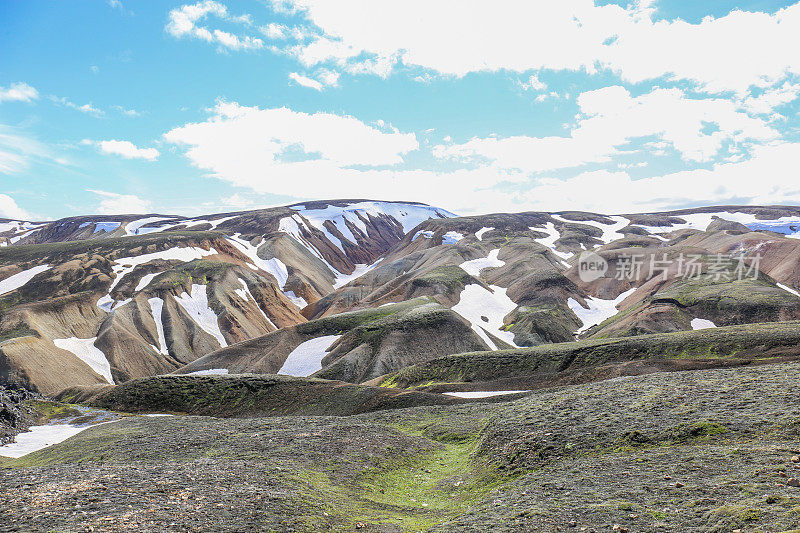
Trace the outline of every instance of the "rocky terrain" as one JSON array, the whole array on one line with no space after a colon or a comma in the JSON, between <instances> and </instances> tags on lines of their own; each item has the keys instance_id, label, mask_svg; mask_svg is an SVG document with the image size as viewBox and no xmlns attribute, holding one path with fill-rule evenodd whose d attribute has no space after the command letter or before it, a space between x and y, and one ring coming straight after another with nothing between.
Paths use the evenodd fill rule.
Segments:
<instances>
[{"instance_id":1,"label":"rocky terrain","mask_svg":"<svg viewBox=\"0 0 800 533\"><path fill-rule=\"evenodd\" d=\"M33 423L35 416L35 412L25 401L36 397L37 396L24 389L14 386L6 386L0 385L0 446L12 441L15 435L26 430Z\"/></svg>"},{"instance_id":2,"label":"rocky terrain","mask_svg":"<svg viewBox=\"0 0 800 533\"><path fill-rule=\"evenodd\" d=\"M662 373L542 390L511 401L425 406L369 412L352 416L296 416L241 418L216 418L201 416L130 417L89 429L60 444L18 459L0 459L0 514L3 531L58 530L70 531L241 530L310 531L617 531L780 532L800 528L800 508L797 385L800 368L795 362L751 367ZM220 398L217 404L221 412L239 400Z\"/></svg>"},{"instance_id":3,"label":"rocky terrain","mask_svg":"<svg viewBox=\"0 0 800 533\"><path fill-rule=\"evenodd\" d=\"M328 530L407 531L789 531L800 527L797 383L800 367L800 208L724 206L645 214L513 213L460 217L439 208L408 202L337 200L191 218L167 215L83 216L48 222L0 220L0 399L0 531Z\"/></svg>"}]
</instances>

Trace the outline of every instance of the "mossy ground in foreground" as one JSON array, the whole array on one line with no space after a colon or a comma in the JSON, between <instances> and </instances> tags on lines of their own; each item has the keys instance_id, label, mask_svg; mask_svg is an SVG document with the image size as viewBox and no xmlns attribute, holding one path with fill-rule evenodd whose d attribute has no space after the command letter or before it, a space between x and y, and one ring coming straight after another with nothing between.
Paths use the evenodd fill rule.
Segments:
<instances>
[{"instance_id":1,"label":"mossy ground in foreground","mask_svg":"<svg viewBox=\"0 0 800 533\"><path fill-rule=\"evenodd\" d=\"M95 427L60 444L21 459L3 462L0 472L0 514L24 530L108 530L109 522L122 531L163 530L166 523L183 530L352 531L360 521L364 531L501 532L549 532L577 530L612 531L616 523L632 532L730 533L734 531L776 533L800 529L800 489L787 484L788 477L800 477L800 464L791 460L800 453L800 405L797 401L800 363L787 363L752 367L652 374L617 380L539 390L514 401L462 403L380 411L345 417L321 416L227 419L196 416L134 417Z\"/></svg>"}]
</instances>

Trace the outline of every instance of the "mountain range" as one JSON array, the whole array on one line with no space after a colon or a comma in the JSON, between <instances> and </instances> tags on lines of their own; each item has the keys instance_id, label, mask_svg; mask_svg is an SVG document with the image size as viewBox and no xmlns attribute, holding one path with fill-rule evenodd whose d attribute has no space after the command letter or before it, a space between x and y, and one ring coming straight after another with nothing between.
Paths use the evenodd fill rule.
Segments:
<instances>
[{"instance_id":1,"label":"mountain range","mask_svg":"<svg viewBox=\"0 0 800 533\"><path fill-rule=\"evenodd\" d=\"M452 354L530 348L579 340L631 339L637 336L800 319L800 207L707 207L660 213L611 215L581 212L496 214L460 217L443 209L412 202L337 200L191 218L167 215L79 216L48 222L0 220L0 380L53 396L68 387L123 383L131 379L170 373L281 373L362 383L386 377ZM606 275L589 280L581 270L581 259L590 255L602 261Z\"/></svg>"},{"instance_id":2,"label":"mountain range","mask_svg":"<svg viewBox=\"0 0 800 533\"><path fill-rule=\"evenodd\" d=\"M161 214L74 217L53 221L0 220L0 530L133 531L515 531L788 531L800 528L800 422L796 385L800 370L800 207L715 206L656 213L519 212L460 217L443 209L413 202L333 200L190 218Z\"/></svg>"}]
</instances>

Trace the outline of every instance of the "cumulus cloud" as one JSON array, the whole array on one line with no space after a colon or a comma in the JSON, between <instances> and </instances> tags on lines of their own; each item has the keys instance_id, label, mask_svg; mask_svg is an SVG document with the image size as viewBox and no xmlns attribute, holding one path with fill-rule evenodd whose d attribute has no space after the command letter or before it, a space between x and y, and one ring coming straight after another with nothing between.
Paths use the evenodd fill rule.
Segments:
<instances>
[{"instance_id":1,"label":"cumulus cloud","mask_svg":"<svg viewBox=\"0 0 800 533\"><path fill-rule=\"evenodd\" d=\"M140 198L134 195L128 195L100 190L90 189L86 190L101 197L98 212L100 214L145 214L151 212L151 202Z\"/></svg>"},{"instance_id":2,"label":"cumulus cloud","mask_svg":"<svg viewBox=\"0 0 800 533\"><path fill-rule=\"evenodd\" d=\"M120 156L126 159L143 159L149 161L156 161L161 154L156 148L140 148L130 141L110 140L96 141L84 140L83 144L90 144L96 146L100 152L107 154Z\"/></svg>"},{"instance_id":3,"label":"cumulus cloud","mask_svg":"<svg viewBox=\"0 0 800 533\"><path fill-rule=\"evenodd\" d=\"M628 213L668 209L701 203L713 205L740 204L766 205L777 204L797 204L800 200L800 183L797 179L796 164L800 157L800 143L783 143L756 147L748 159L737 162L715 164L709 169L695 169L640 179L633 179L625 172L596 171L583 173L567 180L543 179L535 186L521 195L520 199L531 209L549 210L578 209L608 213Z\"/></svg>"},{"instance_id":4,"label":"cumulus cloud","mask_svg":"<svg viewBox=\"0 0 800 533\"><path fill-rule=\"evenodd\" d=\"M236 103L218 102L208 121L187 124L167 132L163 137L169 142L189 147L186 154L194 164L230 181L260 188L278 187L284 192L296 187L297 183L286 183L284 177L293 174L290 169L320 164L342 167L361 165L369 166L392 165L402 162L402 155L418 148L418 141L413 133L382 132L352 117L325 113L308 114L284 108L264 109L242 106Z\"/></svg>"},{"instance_id":5,"label":"cumulus cloud","mask_svg":"<svg viewBox=\"0 0 800 533\"><path fill-rule=\"evenodd\" d=\"M33 87L25 83L18 82L16 83L12 83L7 87L0 86L0 103L7 101L16 101L29 102L38 99L39 95L37 90Z\"/></svg>"},{"instance_id":6,"label":"cumulus cloud","mask_svg":"<svg viewBox=\"0 0 800 533\"><path fill-rule=\"evenodd\" d=\"M492 161L502 168L516 168L531 172L538 172L579 166L589 163L605 163L620 153L620 148L632 140L655 136L672 146L687 161L709 162L719 153L725 142L768 141L778 138L778 133L763 120L739 111L735 102L723 99L689 99L681 89L656 89L640 96L633 97L628 90L620 86L612 86L582 93L577 100L580 110L578 122L569 136L533 137L527 136L475 138L461 144L445 144L434 147L433 152L437 157L464 160L475 159Z\"/></svg>"},{"instance_id":7,"label":"cumulus cloud","mask_svg":"<svg viewBox=\"0 0 800 533\"><path fill-rule=\"evenodd\" d=\"M318 31L316 38L289 49L306 67L331 62L365 72L385 74L398 63L422 67L444 75L463 76L472 72L556 70L593 72L607 68L631 83L666 78L689 80L708 92L734 91L743 95L750 87L764 87L782 81L787 75L800 74L796 37L800 31L800 3L770 13L735 10L722 17L707 17L695 24L680 20L652 20L655 12L651 2L636 2L627 9L614 4L597 5L591 0L563 2L520 2L516 0L498 0L490 4L479 0L406 1L382 0L271 0L275 11L301 13ZM365 54L373 67L366 69Z\"/></svg>"},{"instance_id":8,"label":"cumulus cloud","mask_svg":"<svg viewBox=\"0 0 800 533\"><path fill-rule=\"evenodd\" d=\"M0 218L3 218L28 221L33 218L31 214L19 206L13 198L5 194L0 194Z\"/></svg>"},{"instance_id":9,"label":"cumulus cloud","mask_svg":"<svg viewBox=\"0 0 800 533\"><path fill-rule=\"evenodd\" d=\"M516 171L489 166L471 169L458 169L446 172L402 167L405 155L419 148L419 143L414 133L404 133L385 125L375 128L352 117L325 113L306 114L285 108L269 109L241 106L236 103L219 102L208 120L176 128L163 135L166 141L184 147L185 154L194 165L209 172L210 176L262 193L296 196L302 191L313 191L313 196L321 198L350 197L398 198L418 197L447 206L503 200L508 195L488 190L502 181L519 181L521 174Z\"/></svg>"},{"instance_id":10,"label":"cumulus cloud","mask_svg":"<svg viewBox=\"0 0 800 533\"><path fill-rule=\"evenodd\" d=\"M264 45L263 39L247 35L239 36L217 28L213 29L199 23L212 16L224 21L248 25L253 24L249 15L234 16L229 13L225 5L211 0L207 0L198 3L185 5L171 10L168 15L169 20L165 28L168 33L177 38L190 37L216 44L223 48L235 51L261 49Z\"/></svg>"}]
</instances>

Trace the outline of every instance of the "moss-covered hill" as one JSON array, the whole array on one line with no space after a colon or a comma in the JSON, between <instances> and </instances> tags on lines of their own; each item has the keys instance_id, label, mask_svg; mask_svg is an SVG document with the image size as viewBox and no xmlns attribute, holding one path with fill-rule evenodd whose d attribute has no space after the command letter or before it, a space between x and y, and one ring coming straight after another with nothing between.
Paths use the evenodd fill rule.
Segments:
<instances>
[{"instance_id":1,"label":"moss-covered hill","mask_svg":"<svg viewBox=\"0 0 800 533\"><path fill-rule=\"evenodd\" d=\"M458 383L506 381L538 387L555 384L563 377L572 378L572 382L592 381L621 375L618 363L633 361L641 364L628 365L627 369L634 374L663 370L676 370L692 368L691 364L703 362L703 366L732 366L752 363L773 358L800 358L800 322L782 322L778 323L753 324L680 332L605 339L596 339L546 345L521 349L459 354L440 358L407 368L374 381L378 385L402 388L437 383ZM503 388L520 388L516 385Z\"/></svg>"},{"instance_id":2,"label":"moss-covered hill","mask_svg":"<svg viewBox=\"0 0 800 533\"><path fill-rule=\"evenodd\" d=\"M800 365L795 363L720 370L662 373L535 392L513 402L464 404L378 411L349 417L290 416L273 418L131 417L90 429L58 445L15 460L0 460L0 511L5 529L82 531L205 530L232 531L426 531L459 532L601 531L784 532L800 528L800 490L792 479L800 476L800 409L797 399Z\"/></svg>"},{"instance_id":3,"label":"moss-covered hill","mask_svg":"<svg viewBox=\"0 0 800 533\"><path fill-rule=\"evenodd\" d=\"M437 394L395 390L377 387L354 385L337 381L270 375L248 375L194 376L169 375L136 379L117 386L67 389L57 399L67 402L82 402L97 408L136 413L172 413L223 417L246 416L324 415L344 416L375 410L392 409L422 405L440 405L458 403L463 400Z\"/></svg>"}]
</instances>

